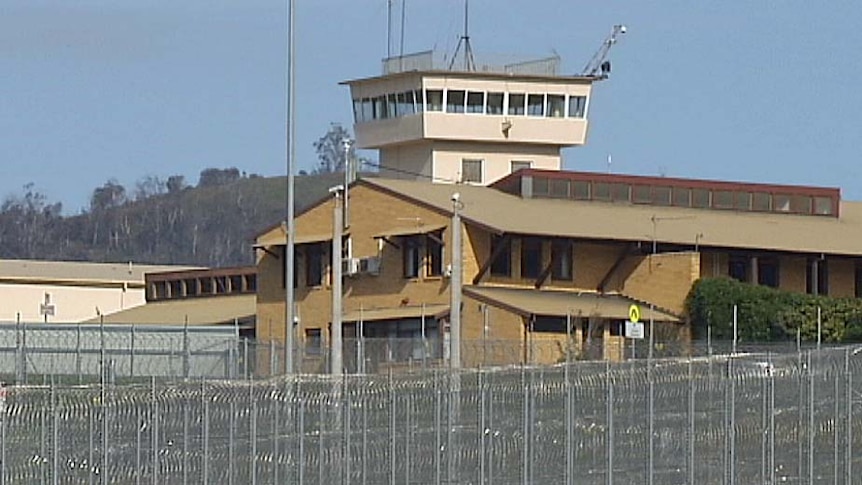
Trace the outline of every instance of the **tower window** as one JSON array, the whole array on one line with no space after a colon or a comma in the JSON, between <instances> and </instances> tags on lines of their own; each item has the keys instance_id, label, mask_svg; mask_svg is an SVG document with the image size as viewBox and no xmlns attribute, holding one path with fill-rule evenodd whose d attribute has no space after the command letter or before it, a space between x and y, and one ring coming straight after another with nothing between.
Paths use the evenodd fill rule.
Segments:
<instances>
[{"instance_id":1,"label":"tower window","mask_svg":"<svg viewBox=\"0 0 862 485\"><path fill-rule=\"evenodd\" d=\"M527 101L527 114L530 116L544 116L544 94L529 94Z\"/></svg>"},{"instance_id":2,"label":"tower window","mask_svg":"<svg viewBox=\"0 0 862 485\"><path fill-rule=\"evenodd\" d=\"M462 162L461 182L479 183L483 182L483 160L465 159Z\"/></svg>"},{"instance_id":3,"label":"tower window","mask_svg":"<svg viewBox=\"0 0 862 485\"><path fill-rule=\"evenodd\" d=\"M484 92L468 92L467 97L467 113L475 113L482 114L484 110L485 94Z\"/></svg>"},{"instance_id":4,"label":"tower window","mask_svg":"<svg viewBox=\"0 0 862 485\"><path fill-rule=\"evenodd\" d=\"M570 96L569 99L568 112L568 116L574 118L584 118L586 110L586 96Z\"/></svg>"},{"instance_id":5,"label":"tower window","mask_svg":"<svg viewBox=\"0 0 862 485\"><path fill-rule=\"evenodd\" d=\"M427 111L436 111L438 112L443 111L443 90L426 90L426 95Z\"/></svg>"},{"instance_id":6,"label":"tower window","mask_svg":"<svg viewBox=\"0 0 862 485\"><path fill-rule=\"evenodd\" d=\"M525 112L526 95L522 94L509 94L508 111L508 115L523 115Z\"/></svg>"},{"instance_id":7,"label":"tower window","mask_svg":"<svg viewBox=\"0 0 862 485\"><path fill-rule=\"evenodd\" d=\"M503 109L504 93L487 93L486 110L486 114L493 115L503 115Z\"/></svg>"},{"instance_id":8,"label":"tower window","mask_svg":"<svg viewBox=\"0 0 862 485\"><path fill-rule=\"evenodd\" d=\"M555 95L547 94L547 105L546 114L548 117L561 118L564 116L565 104L565 95Z\"/></svg>"},{"instance_id":9,"label":"tower window","mask_svg":"<svg viewBox=\"0 0 862 485\"><path fill-rule=\"evenodd\" d=\"M465 109L465 91L461 90L448 90L447 93L446 108L446 112L451 113L463 113Z\"/></svg>"}]
</instances>

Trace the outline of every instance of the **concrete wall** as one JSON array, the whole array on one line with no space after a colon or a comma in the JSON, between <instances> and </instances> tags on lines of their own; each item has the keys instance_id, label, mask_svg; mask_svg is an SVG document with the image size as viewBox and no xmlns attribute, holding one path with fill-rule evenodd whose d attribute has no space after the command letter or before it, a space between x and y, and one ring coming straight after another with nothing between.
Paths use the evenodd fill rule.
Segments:
<instances>
[{"instance_id":1,"label":"concrete wall","mask_svg":"<svg viewBox=\"0 0 862 485\"><path fill-rule=\"evenodd\" d=\"M44 303L46 293L50 294L51 303L55 306L55 315L47 317L49 322L70 323L96 318L99 314L107 314L145 304L145 291L142 284L137 288L124 288L120 285L104 286L76 286L41 284L1 283L0 288L0 321L15 321L19 313L22 321L33 322L41 322L45 319L40 313L40 304Z\"/></svg>"}]
</instances>

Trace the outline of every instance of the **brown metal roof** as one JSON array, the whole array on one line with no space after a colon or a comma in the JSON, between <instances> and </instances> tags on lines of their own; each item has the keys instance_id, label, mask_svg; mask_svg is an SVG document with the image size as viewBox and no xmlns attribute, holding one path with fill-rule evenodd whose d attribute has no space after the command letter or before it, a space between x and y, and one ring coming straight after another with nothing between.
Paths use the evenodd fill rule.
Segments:
<instances>
[{"instance_id":1,"label":"brown metal roof","mask_svg":"<svg viewBox=\"0 0 862 485\"><path fill-rule=\"evenodd\" d=\"M145 279L144 275L148 273L196 269L200 267L157 265L144 265L132 263L102 263L28 260L0 260L0 281L4 282L56 284L83 285L116 284L126 283L131 285L138 284L143 285Z\"/></svg>"},{"instance_id":2,"label":"brown metal roof","mask_svg":"<svg viewBox=\"0 0 862 485\"><path fill-rule=\"evenodd\" d=\"M423 306L414 305L384 308L367 309L351 311L346 312L343 317L343 321L348 322L367 322L398 319L417 318L421 318L423 315L430 319L448 313L449 309L449 305L441 304L430 304Z\"/></svg>"},{"instance_id":3,"label":"brown metal roof","mask_svg":"<svg viewBox=\"0 0 862 485\"><path fill-rule=\"evenodd\" d=\"M650 320L665 322L679 322L680 318L666 311L656 309L650 310L649 305L618 294L603 294L501 287L479 286L465 286L463 290L464 295L492 305L507 309L524 316L560 316L587 317L592 316L620 320L628 320L631 305L636 304L640 307L642 320Z\"/></svg>"},{"instance_id":4,"label":"brown metal roof","mask_svg":"<svg viewBox=\"0 0 862 485\"><path fill-rule=\"evenodd\" d=\"M862 256L862 203L842 201L839 218L798 215L706 210L689 208L629 205L590 201L543 199L525 199L487 187L467 185L433 184L425 182L388 179L362 179L361 183L446 214L451 214L451 196L456 192L461 194L463 220L495 232L583 239L637 241L667 243L694 247L696 243L701 246L782 251L806 253Z\"/></svg>"},{"instance_id":5,"label":"brown metal roof","mask_svg":"<svg viewBox=\"0 0 862 485\"><path fill-rule=\"evenodd\" d=\"M233 324L236 319L241 323L246 322L256 316L256 294L251 294L225 296L168 300L150 303L107 315L102 316L104 323L121 324L163 325L171 326L184 325L187 321L189 325L199 326L204 325ZM88 321L87 323L100 323L100 317Z\"/></svg>"}]
</instances>

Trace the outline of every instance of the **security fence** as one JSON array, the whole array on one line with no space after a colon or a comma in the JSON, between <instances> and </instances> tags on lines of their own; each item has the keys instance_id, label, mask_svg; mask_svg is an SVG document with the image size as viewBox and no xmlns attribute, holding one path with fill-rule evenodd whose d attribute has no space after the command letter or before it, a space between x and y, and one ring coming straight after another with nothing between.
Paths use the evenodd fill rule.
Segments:
<instances>
[{"instance_id":1,"label":"security fence","mask_svg":"<svg viewBox=\"0 0 862 485\"><path fill-rule=\"evenodd\" d=\"M0 430L0 483L247 484L397 484L601 484L620 483L693 484L858 483L862 464L862 346L794 351L740 352L699 357L631 359L623 362L574 361L557 365L486 368L456 372L434 367L417 372L341 376L303 375L265 379L162 382L154 378L144 384L77 386L54 384L8 387Z\"/></svg>"}]
</instances>

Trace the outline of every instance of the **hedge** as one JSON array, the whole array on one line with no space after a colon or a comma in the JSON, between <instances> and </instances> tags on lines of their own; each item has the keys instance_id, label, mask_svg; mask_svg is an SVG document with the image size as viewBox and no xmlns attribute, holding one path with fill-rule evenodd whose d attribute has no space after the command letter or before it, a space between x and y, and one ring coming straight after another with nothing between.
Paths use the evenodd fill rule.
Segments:
<instances>
[{"instance_id":1,"label":"hedge","mask_svg":"<svg viewBox=\"0 0 862 485\"><path fill-rule=\"evenodd\" d=\"M862 342L862 299L852 298L836 298L795 293L741 282L727 278L699 279L693 286L686 300L686 312L690 319L694 338L706 338L707 327L711 327L712 337L716 339L732 339L733 305L737 305L738 338L743 341L775 341L795 339L799 329L803 340L815 341L817 337L817 308L821 308L822 338L824 342Z\"/></svg>"}]
</instances>

